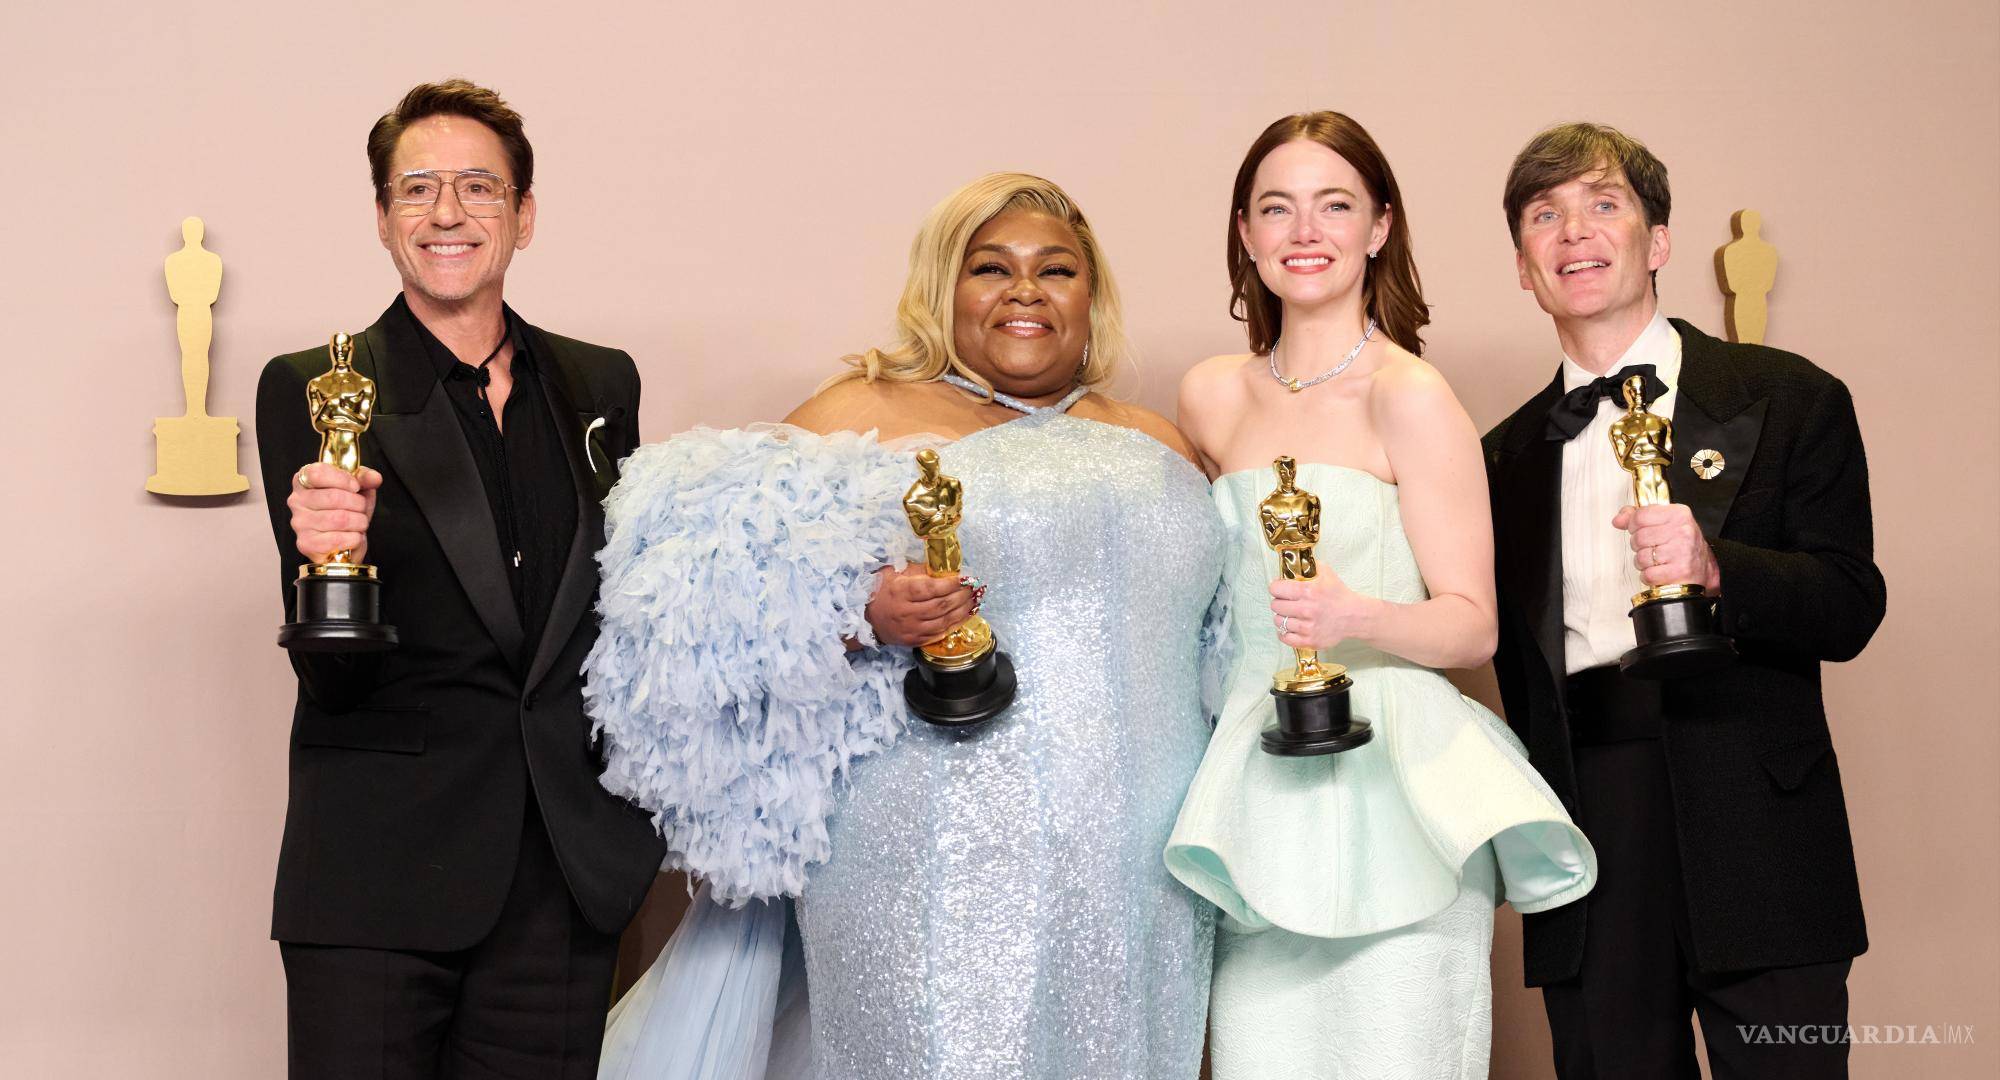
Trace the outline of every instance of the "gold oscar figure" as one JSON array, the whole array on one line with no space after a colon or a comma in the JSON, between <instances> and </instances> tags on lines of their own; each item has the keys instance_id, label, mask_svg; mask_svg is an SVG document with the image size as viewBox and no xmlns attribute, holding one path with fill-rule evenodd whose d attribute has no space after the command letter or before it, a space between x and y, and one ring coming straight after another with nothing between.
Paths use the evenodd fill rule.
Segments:
<instances>
[{"instance_id":1,"label":"gold oscar figure","mask_svg":"<svg viewBox=\"0 0 2000 1080\"><path fill-rule=\"evenodd\" d=\"M1620 668L1634 677L1653 679L1674 678L1709 670L1733 660L1734 645L1715 631L1715 602L1698 583L1672 583L1646 588L1631 599L1637 646L1620 658ZM1671 504L1666 472L1673 459L1671 421L1650 411L1645 400L1645 376L1633 375L1621 384L1628 411L1611 424L1609 437L1617 462L1632 478L1633 504L1636 508Z\"/></svg>"},{"instance_id":2,"label":"gold oscar figure","mask_svg":"<svg viewBox=\"0 0 2000 1080\"><path fill-rule=\"evenodd\" d=\"M935 451L927 449L917 455L921 475L904 496L904 509L913 530L924 542L927 571L932 577L959 578L962 567L962 549L955 533L963 513L963 488L961 482L940 472L940 461ZM938 666L952 668L970 665L991 652L995 646L990 624L976 613L947 633L945 637L920 648Z\"/></svg>"},{"instance_id":3,"label":"gold oscar figure","mask_svg":"<svg viewBox=\"0 0 2000 1080\"><path fill-rule=\"evenodd\" d=\"M1294 647L1294 663L1274 674L1271 691L1276 701L1278 721L1261 734L1265 751L1282 756L1309 756L1342 752L1367 743L1373 737L1370 723L1352 716L1348 693L1353 683L1343 666L1323 661L1315 649ZM1318 576L1314 550L1320 538L1321 502L1317 496L1296 486L1296 460L1286 455L1274 460L1279 486L1259 504L1259 518L1265 543L1278 554L1282 579L1305 582Z\"/></svg>"},{"instance_id":4,"label":"gold oscar figure","mask_svg":"<svg viewBox=\"0 0 2000 1080\"><path fill-rule=\"evenodd\" d=\"M1632 375L1622 385L1622 392L1627 405L1627 413L1613 422L1609 430L1609 438L1620 466L1632 476L1634 505L1640 507L1662 505L1672 503L1664 470L1672 463L1671 422L1651 412L1644 399L1645 379L1643 375Z\"/></svg>"},{"instance_id":5,"label":"gold oscar figure","mask_svg":"<svg viewBox=\"0 0 2000 1080\"><path fill-rule=\"evenodd\" d=\"M332 552L324 563L304 563L295 582L296 621L281 627L278 644L297 651L336 652L382 651L397 644L396 630L380 620L379 583L374 566L355 561L350 550ZM330 370L307 382L309 421L322 438L317 461L354 475L361 469L360 437L370 426L377 393L374 381L353 368L353 338L337 331L329 341Z\"/></svg>"},{"instance_id":6,"label":"gold oscar figure","mask_svg":"<svg viewBox=\"0 0 2000 1080\"><path fill-rule=\"evenodd\" d=\"M237 440L240 430L236 418L206 414L213 324L212 305L218 300L223 271L221 257L201 247L206 227L199 217L188 217L182 222L183 247L166 258L164 272L170 296L177 309L176 323L185 406L183 416L157 418L153 429L156 439L156 470L146 483L146 490L157 494L190 496L234 494L248 490L248 478L237 471Z\"/></svg>"},{"instance_id":7,"label":"gold oscar figure","mask_svg":"<svg viewBox=\"0 0 2000 1080\"><path fill-rule=\"evenodd\" d=\"M914 650L916 664L905 680L905 698L913 712L931 723L953 727L975 724L997 715L1011 703L1017 684L1011 660L999 650L990 624L976 612L941 637ZM963 554L956 532L963 516L964 489L960 480L942 473L937 451L925 448L916 455L920 475L906 493L902 504L913 531L924 543L927 572L933 577L960 578Z\"/></svg>"},{"instance_id":8,"label":"gold oscar figure","mask_svg":"<svg viewBox=\"0 0 2000 1080\"><path fill-rule=\"evenodd\" d=\"M1760 236L1761 216L1757 210L1743 209L1732 215L1731 227L1734 238L1716 251L1716 265L1720 286L1725 295L1725 327L1730 341L1739 343L1763 344L1768 318L1768 295L1774 285L1779 260L1776 248Z\"/></svg>"}]
</instances>

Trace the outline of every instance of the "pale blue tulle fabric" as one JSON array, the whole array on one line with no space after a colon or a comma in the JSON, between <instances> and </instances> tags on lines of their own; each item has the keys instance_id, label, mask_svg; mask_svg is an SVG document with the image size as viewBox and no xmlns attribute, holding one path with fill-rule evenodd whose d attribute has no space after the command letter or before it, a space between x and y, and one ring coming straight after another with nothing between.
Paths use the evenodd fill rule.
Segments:
<instances>
[{"instance_id":1,"label":"pale blue tulle fabric","mask_svg":"<svg viewBox=\"0 0 2000 1080\"><path fill-rule=\"evenodd\" d=\"M712 902L706 885L694 897L687 912L657 960L611 1010L599 1064L601 1080L655 1080L666 1077L742 1080L804 1073L768 1072L783 986L796 999L804 990L796 968L796 938L786 900L759 900L734 908ZM793 971L787 972L788 947L793 955Z\"/></svg>"},{"instance_id":2,"label":"pale blue tulle fabric","mask_svg":"<svg viewBox=\"0 0 2000 1080\"><path fill-rule=\"evenodd\" d=\"M817 436L787 428L692 432L635 453L608 505L601 638L587 665L589 703L607 752L606 786L652 811L672 850L667 862L709 882L662 957L613 1012L599 1075L620 1080L731 1080L961 1074L972 1052L997 1054L994 1076L1066 1077L1110 1053L1132 1064L1104 1075L1194 1076L1207 993L1212 910L1168 877L1156 857L1207 736L1202 698L1217 700L1231 636L1217 594L1223 534L1197 472L1140 433L1051 414L1013 422L944 447L947 471L968 481L967 565L996 589L988 610L1023 679L1025 707L995 720L990 754L919 725L923 743L860 789L847 787L905 732L905 649L844 650L841 637L873 643L864 613L876 568L919 555L899 502L915 471L908 444L888 451L866 435ZM1011 887L1073 902L966 908L964 887L946 897L895 878L892 849L915 843L933 875L962 858L967 821L1003 823L1028 859L984 859ZM893 893L920 906L916 962L940 964L939 977L896 989L895 1016L870 1014L868 966L911 957L878 901ZM829 836L829 815L926 797L929 758L957 774L951 823L926 811ZM985 971L1069 1006L995 1011L989 988L965 978L984 941L1003 942L1020 963ZM1030 807L1001 801L1012 788L976 782L986 767L1041 777L1047 800ZM801 950L790 898L804 890L816 906ZM874 954L850 932L873 929L886 950ZM805 970L824 1011L809 1014Z\"/></svg>"}]
</instances>

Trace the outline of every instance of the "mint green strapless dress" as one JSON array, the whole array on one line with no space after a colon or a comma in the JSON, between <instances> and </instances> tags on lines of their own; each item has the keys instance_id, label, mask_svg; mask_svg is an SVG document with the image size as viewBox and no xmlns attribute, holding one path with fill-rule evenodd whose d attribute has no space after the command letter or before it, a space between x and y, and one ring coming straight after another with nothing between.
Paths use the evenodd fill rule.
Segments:
<instances>
[{"instance_id":1,"label":"mint green strapless dress","mask_svg":"<svg viewBox=\"0 0 2000 1080\"><path fill-rule=\"evenodd\" d=\"M1582 897L1596 881L1596 856L1505 724L1435 671L1351 641L1321 653L1349 670L1353 711L1373 723L1375 738L1359 749L1324 757L1280 758L1261 751L1259 733L1276 719L1269 678L1293 659L1270 620L1268 583L1280 575L1276 556L1262 542L1256 507L1278 484L1269 467L1221 476L1212 490L1233 545L1225 573L1233 604L1237 656L1220 718L1164 853L1169 871L1225 914L1216 949L1210 1042L1216 1080L1275 1080L1286 1077L1449 1080L1486 1075L1490 1041L1490 950L1493 906L1504 900L1523 912L1544 911ZM1302 462L1297 483L1323 501L1318 563L1356 591L1403 604L1429 596L1401 523L1398 488L1360 470Z\"/></svg>"}]
</instances>

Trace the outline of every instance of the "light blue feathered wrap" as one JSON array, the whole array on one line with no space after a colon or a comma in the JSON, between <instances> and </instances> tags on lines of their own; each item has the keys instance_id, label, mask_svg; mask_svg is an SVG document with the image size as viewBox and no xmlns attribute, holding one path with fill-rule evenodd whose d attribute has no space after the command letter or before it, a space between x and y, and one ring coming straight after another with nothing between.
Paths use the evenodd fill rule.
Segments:
<instances>
[{"instance_id":1,"label":"light blue feathered wrap","mask_svg":"<svg viewBox=\"0 0 2000 1080\"><path fill-rule=\"evenodd\" d=\"M809 865L826 860L834 783L852 761L891 745L907 721L901 685L909 665L906 650L878 648L864 610L875 586L874 571L911 560L921 550L902 513L901 498L917 471L912 457L883 449L871 433L821 436L791 427L697 429L633 452L606 503L607 540L601 552L600 635L586 663L585 701L605 750L604 787L649 810L669 847L666 869L683 869L708 881L714 899L737 907L750 899L799 895ZM850 653L843 638L871 646Z\"/></svg>"}]
</instances>

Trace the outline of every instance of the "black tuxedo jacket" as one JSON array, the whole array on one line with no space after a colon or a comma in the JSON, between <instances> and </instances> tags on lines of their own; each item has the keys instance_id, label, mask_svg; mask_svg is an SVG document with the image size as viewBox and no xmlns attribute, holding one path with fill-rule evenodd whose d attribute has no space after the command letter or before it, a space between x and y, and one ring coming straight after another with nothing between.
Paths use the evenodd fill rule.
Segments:
<instances>
[{"instance_id":1,"label":"black tuxedo jacket","mask_svg":"<svg viewBox=\"0 0 2000 1080\"><path fill-rule=\"evenodd\" d=\"M622 930L655 878L664 847L643 813L602 789L583 705L581 665L595 637L596 554L603 540L602 500L616 463L637 445L638 376L629 355L525 327L577 490L577 529L541 641L525 643L481 479L460 422L408 314L396 306L354 340L354 367L378 384L372 426L360 441L363 462L384 474L364 556L380 574L383 616L401 635L396 650L360 659L293 653L299 688L292 724L289 799L275 890L273 938L291 942L421 950L455 950L475 944L496 923L511 884L528 798L535 798L569 888L590 924L607 933ZM322 347L272 359L259 383L255 420L262 476L277 548L286 620L293 618L293 581L301 564L285 503L293 473L319 452L306 405L305 383L330 367Z\"/></svg>"},{"instance_id":2,"label":"black tuxedo jacket","mask_svg":"<svg viewBox=\"0 0 2000 1080\"><path fill-rule=\"evenodd\" d=\"M1721 567L1720 625L1740 650L1739 662L1722 672L1663 684L1664 750L1673 787L1694 965L1705 973L1849 959L1866 950L1866 937L1843 793L1822 702L1819 664L1857 656L1883 618L1886 588L1875 562L1866 463L1850 395L1842 383L1801 357L1764 347L1725 343L1673 319L1682 341L1682 364L1673 422L1675 459L1668 476L1674 500L1689 505ZM1508 720L1526 743L1534 763L1582 826L1564 700L1564 644L1559 486L1563 442L1545 439L1546 415L1563 390L1558 378L1489 433L1484 440L1493 508L1500 629L1495 667ZM1526 975L1530 986L1575 976L1584 944L1586 899L1524 920ZM1700 449L1721 450L1725 468L1714 480L1698 479L1687 462Z\"/></svg>"}]
</instances>

